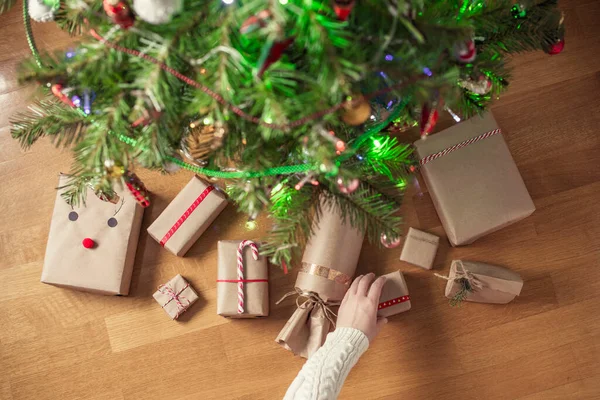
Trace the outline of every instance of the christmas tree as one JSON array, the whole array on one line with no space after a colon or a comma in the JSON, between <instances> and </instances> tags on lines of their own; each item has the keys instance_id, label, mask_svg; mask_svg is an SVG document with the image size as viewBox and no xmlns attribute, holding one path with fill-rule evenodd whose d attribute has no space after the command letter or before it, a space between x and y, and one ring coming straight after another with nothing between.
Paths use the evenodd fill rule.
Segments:
<instances>
[{"instance_id":1,"label":"christmas tree","mask_svg":"<svg viewBox=\"0 0 600 400\"><path fill-rule=\"evenodd\" d=\"M319 198L337 203L353 225L366 229L370 241L390 245L397 242L401 232L398 211L407 177L414 169L410 146L401 142L399 131L418 124L424 136L432 131L440 111L449 110L457 120L481 112L508 84L507 58L513 53L541 49L555 55L564 46L562 18L555 1L527 2L466 0L462 1L385 0L132 0L24 0L24 19L33 56L22 63L19 74L22 84L37 82L47 95L12 119L12 134L25 148L47 135L58 146L73 147L74 163L66 200L75 204L85 201L86 188L91 187L103 198L110 199L114 185L124 184L144 196L144 188L131 171L140 167L170 171L175 164L217 181L251 220L264 211L272 218L272 229L265 250L275 264L288 264L298 255L310 233L312 219L319 217ZM29 24L29 16L37 21L53 21L73 35L81 35L77 47L58 54L39 54ZM0 12L12 7L14 0L0 0Z\"/></svg>"}]
</instances>

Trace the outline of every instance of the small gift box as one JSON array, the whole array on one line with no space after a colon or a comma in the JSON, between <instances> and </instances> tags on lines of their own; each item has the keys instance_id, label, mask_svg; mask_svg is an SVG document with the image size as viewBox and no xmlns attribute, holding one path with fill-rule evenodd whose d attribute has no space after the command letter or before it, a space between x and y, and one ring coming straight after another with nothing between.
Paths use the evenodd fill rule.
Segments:
<instances>
[{"instance_id":1,"label":"small gift box","mask_svg":"<svg viewBox=\"0 0 600 400\"><path fill-rule=\"evenodd\" d=\"M187 281L182 276L178 274L168 282L166 284L159 286L158 290L153 295L154 299L158 302L165 311L173 320L177 319L184 312L198 299L198 295Z\"/></svg>"},{"instance_id":2,"label":"small gift box","mask_svg":"<svg viewBox=\"0 0 600 400\"><path fill-rule=\"evenodd\" d=\"M405 280L400 270L392 273L385 275L387 279L381 294L378 307L378 317L386 317L404 312L411 309L410 295Z\"/></svg>"},{"instance_id":3,"label":"small gift box","mask_svg":"<svg viewBox=\"0 0 600 400\"><path fill-rule=\"evenodd\" d=\"M364 237L364 232L351 226L349 221L343 218L341 211L333 202L328 202L322 199L321 204L322 213L319 220L314 222L312 228L313 233L305 249L295 284L295 290L285 295L278 304L287 297L295 297L298 307L277 336L276 341L285 348L302 357L308 358L322 346L329 331L334 325L334 314L330 307L338 304L343 298L350 285L356 269Z\"/></svg>"},{"instance_id":4,"label":"small gift box","mask_svg":"<svg viewBox=\"0 0 600 400\"><path fill-rule=\"evenodd\" d=\"M204 232L227 205L227 201L225 195L213 186L206 183L195 175L191 180L150 226L147 230L149 235L174 254L178 256L183 256Z\"/></svg>"},{"instance_id":5,"label":"small gift box","mask_svg":"<svg viewBox=\"0 0 600 400\"><path fill-rule=\"evenodd\" d=\"M490 112L481 117L474 117L439 133L413 143L420 158L420 169L430 193L433 202L450 242L454 246L468 244L485 235L507 226L524 218L534 212L535 208L499 128Z\"/></svg>"},{"instance_id":6,"label":"small gift box","mask_svg":"<svg viewBox=\"0 0 600 400\"><path fill-rule=\"evenodd\" d=\"M70 177L61 174L52 217L41 280L44 283L108 295L128 295L134 261L143 214L143 209L129 191L116 190L111 198L102 200L91 189L87 190L86 204L78 207L71 207L61 196Z\"/></svg>"},{"instance_id":7,"label":"small gift box","mask_svg":"<svg viewBox=\"0 0 600 400\"><path fill-rule=\"evenodd\" d=\"M437 274L435 275L448 281L445 290L445 296L450 299L450 305L458 305L463 301L500 304L507 304L520 294L523 286L523 281L520 275L508 269L501 267L478 262L454 260L451 266L450 272L448 277Z\"/></svg>"},{"instance_id":8,"label":"small gift box","mask_svg":"<svg viewBox=\"0 0 600 400\"><path fill-rule=\"evenodd\" d=\"M414 265L427 269L432 269L433 264L439 243L439 237L432 234L415 229L411 227L406 235L400 259Z\"/></svg>"},{"instance_id":9,"label":"small gift box","mask_svg":"<svg viewBox=\"0 0 600 400\"><path fill-rule=\"evenodd\" d=\"M225 317L236 318L251 318L268 316L269 310L268 276L267 259L259 255L257 245L249 240L241 241L218 241L217 314Z\"/></svg>"}]
</instances>

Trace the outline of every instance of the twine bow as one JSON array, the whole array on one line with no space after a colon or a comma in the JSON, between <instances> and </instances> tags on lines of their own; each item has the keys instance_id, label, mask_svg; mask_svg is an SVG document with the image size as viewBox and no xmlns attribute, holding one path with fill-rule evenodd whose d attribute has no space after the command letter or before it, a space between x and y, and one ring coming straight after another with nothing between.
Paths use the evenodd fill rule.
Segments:
<instances>
[{"instance_id":1,"label":"twine bow","mask_svg":"<svg viewBox=\"0 0 600 400\"><path fill-rule=\"evenodd\" d=\"M257 245L253 241L249 240L244 240L239 244L237 252L238 286L238 314L242 314L245 310L244 299L244 273L243 254L243 250L246 246L250 247L252 251L252 255L254 260L258 260L259 255Z\"/></svg>"},{"instance_id":2,"label":"twine bow","mask_svg":"<svg viewBox=\"0 0 600 400\"><path fill-rule=\"evenodd\" d=\"M485 286L483 282L464 267L463 261L458 260L457 263L456 273L454 277L446 276L436 273L434 273L435 276L448 281L454 281L460 284L461 288L450 301L450 306L457 306L466 298L468 294L478 290L482 290Z\"/></svg>"},{"instance_id":3,"label":"twine bow","mask_svg":"<svg viewBox=\"0 0 600 400\"><path fill-rule=\"evenodd\" d=\"M189 283L185 283L187 284L177 293L167 284L158 286L158 290L159 292L169 297L169 299L162 307L164 308L170 301L175 301L177 305L177 312L173 319L177 319L181 314L181 313L185 311L187 307L190 303L188 299L181 295L184 290L189 287ZM183 304L182 300L186 300L188 304L186 305Z\"/></svg>"},{"instance_id":4,"label":"twine bow","mask_svg":"<svg viewBox=\"0 0 600 400\"><path fill-rule=\"evenodd\" d=\"M319 307L322 311L326 318L332 325L335 329L335 319L338 316L331 310L330 306L339 306L341 302L326 302L321 299L317 293L309 291L304 291L296 287L294 290L284 294L280 300L275 303L278 305L290 296L297 295L296 300L296 304L298 308L307 308L308 306Z\"/></svg>"}]
</instances>

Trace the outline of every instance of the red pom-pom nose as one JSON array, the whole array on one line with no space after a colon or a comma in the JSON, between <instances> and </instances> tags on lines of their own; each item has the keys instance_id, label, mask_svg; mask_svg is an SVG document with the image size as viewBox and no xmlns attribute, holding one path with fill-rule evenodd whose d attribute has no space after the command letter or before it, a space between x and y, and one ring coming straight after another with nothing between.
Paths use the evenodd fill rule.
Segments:
<instances>
[{"instance_id":1,"label":"red pom-pom nose","mask_svg":"<svg viewBox=\"0 0 600 400\"><path fill-rule=\"evenodd\" d=\"M91 249L91 248L95 247L96 243L90 238L84 238L82 242L83 247L88 248L86 249Z\"/></svg>"}]
</instances>

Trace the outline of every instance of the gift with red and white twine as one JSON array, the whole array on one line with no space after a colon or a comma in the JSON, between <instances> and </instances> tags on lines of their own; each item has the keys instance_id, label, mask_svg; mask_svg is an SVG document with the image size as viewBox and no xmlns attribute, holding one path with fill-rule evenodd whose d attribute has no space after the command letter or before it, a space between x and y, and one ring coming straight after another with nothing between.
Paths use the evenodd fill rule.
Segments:
<instances>
[{"instance_id":1,"label":"gift with red and white twine","mask_svg":"<svg viewBox=\"0 0 600 400\"><path fill-rule=\"evenodd\" d=\"M217 314L225 317L236 318L251 318L268 316L269 310L268 276L267 259L259 254L259 245L251 240L243 240L241 241L218 241L218 250L217 293Z\"/></svg>"},{"instance_id":2,"label":"gift with red and white twine","mask_svg":"<svg viewBox=\"0 0 600 400\"><path fill-rule=\"evenodd\" d=\"M194 176L191 180L150 226L148 232L159 244L177 256L183 256L205 231L227 205L227 200L225 195L215 187Z\"/></svg>"},{"instance_id":3,"label":"gift with red and white twine","mask_svg":"<svg viewBox=\"0 0 600 400\"><path fill-rule=\"evenodd\" d=\"M155 299L172 319L178 319L180 315L184 312L198 299L198 295L186 280L182 276L178 274L167 283L159 286L157 291L152 295Z\"/></svg>"},{"instance_id":4,"label":"gift with red and white twine","mask_svg":"<svg viewBox=\"0 0 600 400\"><path fill-rule=\"evenodd\" d=\"M477 116L414 143L419 158L420 170L434 205L450 242L454 246L468 244L483 236L514 223L533 213L535 207L504 139L503 134L490 112L481 116Z\"/></svg>"}]
</instances>

